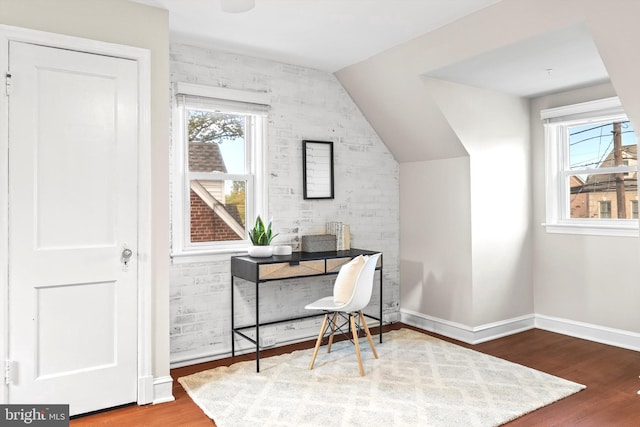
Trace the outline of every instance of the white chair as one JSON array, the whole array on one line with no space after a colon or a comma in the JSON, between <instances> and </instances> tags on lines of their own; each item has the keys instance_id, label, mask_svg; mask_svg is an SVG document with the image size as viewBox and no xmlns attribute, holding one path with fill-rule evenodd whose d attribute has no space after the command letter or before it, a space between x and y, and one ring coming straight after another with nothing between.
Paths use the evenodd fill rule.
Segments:
<instances>
[{"instance_id":1,"label":"white chair","mask_svg":"<svg viewBox=\"0 0 640 427\"><path fill-rule=\"evenodd\" d=\"M334 295L322 298L305 306L305 309L314 310L324 310L325 314L310 364L309 369L313 368L321 343L329 327L331 328L328 344L327 352L330 352L336 328L345 335L347 333L340 328L349 325L352 336L351 340L355 346L361 376L365 375L361 359L358 335L360 328L364 330L375 358L378 358L371 335L362 312L363 308L367 306L371 298L373 286L373 281L376 266L381 253L365 257L365 262L353 279L353 290L347 302L336 302L335 298L338 281L342 280L346 269L351 266L346 265L341 268L334 286ZM344 322L338 326L339 316Z\"/></svg>"}]
</instances>

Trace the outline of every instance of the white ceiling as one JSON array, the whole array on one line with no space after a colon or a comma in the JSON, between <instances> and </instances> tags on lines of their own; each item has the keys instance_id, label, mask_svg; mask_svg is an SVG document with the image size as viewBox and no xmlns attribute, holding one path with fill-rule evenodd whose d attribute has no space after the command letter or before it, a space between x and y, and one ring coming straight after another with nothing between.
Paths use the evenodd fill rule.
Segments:
<instances>
[{"instance_id":1,"label":"white ceiling","mask_svg":"<svg viewBox=\"0 0 640 427\"><path fill-rule=\"evenodd\" d=\"M255 9L242 13L225 13L221 11L220 0L131 0L139 3L161 7L169 11L170 32L174 40L187 41L219 49L332 72L361 61L380 52L428 32L494 3L500 0L255 0Z\"/></svg>"},{"instance_id":2,"label":"white ceiling","mask_svg":"<svg viewBox=\"0 0 640 427\"><path fill-rule=\"evenodd\" d=\"M608 81L608 73L586 26L580 24L551 32L511 45L426 73L427 76L447 80L472 86L495 90L519 96L531 97Z\"/></svg>"},{"instance_id":3,"label":"white ceiling","mask_svg":"<svg viewBox=\"0 0 640 427\"><path fill-rule=\"evenodd\" d=\"M376 54L438 28L499 1L495 0L255 0L255 8L247 12L234 14L221 11L220 0L130 0L135 2L168 9L172 40L333 72L368 58ZM576 25L509 46L430 72L425 75L478 87L496 90L521 96L533 96L608 81L607 73L588 31L583 25Z\"/></svg>"}]
</instances>

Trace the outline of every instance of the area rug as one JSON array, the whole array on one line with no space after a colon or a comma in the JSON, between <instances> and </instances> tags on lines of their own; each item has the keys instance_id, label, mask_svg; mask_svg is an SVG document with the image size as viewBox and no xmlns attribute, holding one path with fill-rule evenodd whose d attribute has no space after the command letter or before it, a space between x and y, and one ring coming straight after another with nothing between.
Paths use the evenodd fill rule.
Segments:
<instances>
[{"instance_id":1,"label":"area rug","mask_svg":"<svg viewBox=\"0 0 640 427\"><path fill-rule=\"evenodd\" d=\"M461 347L409 329L401 329L384 334L382 345L375 340L379 359L374 358L366 339L359 340L366 376L360 378L354 347L349 341L334 343L331 353L326 353L326 346L321 347L314 369L308 370L312 349L261 359L259 373L255 372L255 361L238 363L231 366L212 369L178 379L191 398L219 427L286 426L421 426L497 426L584 389L585 386L491 356Z\"/></svg>"}]
</instances>

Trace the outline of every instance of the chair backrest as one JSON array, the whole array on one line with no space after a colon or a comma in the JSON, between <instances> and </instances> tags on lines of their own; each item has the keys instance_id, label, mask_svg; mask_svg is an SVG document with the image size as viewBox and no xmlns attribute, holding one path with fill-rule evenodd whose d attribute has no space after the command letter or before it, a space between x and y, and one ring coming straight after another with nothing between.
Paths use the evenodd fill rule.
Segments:
<instances>
[{"instance_id":1,"label":"chair backrest","mask_svg":"<svg viewBox=\"0 0 640 427\"><path fill-rule=\"evenodd\" d=\"M357 278L352 295L348 302L338 310L346 312L352 312L361 310L368 305L372 295L374 274L377 263L381 253L375 253L377 254L370 255L361 270Z\"/></svg>"}]
</instances>

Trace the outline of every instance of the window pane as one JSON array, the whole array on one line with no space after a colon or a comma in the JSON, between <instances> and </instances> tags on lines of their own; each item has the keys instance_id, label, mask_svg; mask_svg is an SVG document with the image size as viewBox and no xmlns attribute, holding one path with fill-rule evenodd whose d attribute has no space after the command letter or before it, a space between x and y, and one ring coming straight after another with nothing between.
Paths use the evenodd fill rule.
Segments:
<instances>
[{"instance_id":1,"label":"window pane","mask_svg":"<svg viewBox=\"0 0 640 427\"><path fill-rule=\"evenodd\" d=\"M190 218L191 242L207 242L241 240L245 238L246 181L218 180L190 180Z\"/></svg>"},{"instance_id":2,"label":"window pane","mask_svg":"<svg viewBox=\"0 0 640 427\"><path fill-rule=\"evenodd\" d=\"M599 202L600 206L600 218L611 218L611 201L601 201Z\"/></svg>"},{"instance_id":3,"label":"window pane","mask_svg":"<svg viewBox=\"0 0 640 427\"><path fill-rule=\"evenodd\" d=\"M569 176L570 198L570 218L596 218L630 219L635 218L634 210L632 202L638 200L636 172L627 174L623 173L615 174L595 174L575 175Z\"/></svg>"},{"instance_id":4,"label":"window pane","mask_svg":"<svg viewBox=\"0 0 640 427\"><path fill-rule=\"evenodd\" d=\"M588 124L569 128L569 168L572 170L589 168L612 167L625 164L631 166L637 165L637 138L629 121L622 121L617 124L611 123ZM617 157L614 148L614 129L619 132L621 150Z\"/></svg>"},{"instance_id":5,"label":"window pane","mask_svg":"<svg viewBox=\"0 0 640 427\"><path fill-rule=\"evenodd\" d=\"M187 109L188 125L189 159L189 172L217 172L245 174L245 139L248 116Z\"/></svg>"}]
</instances>

